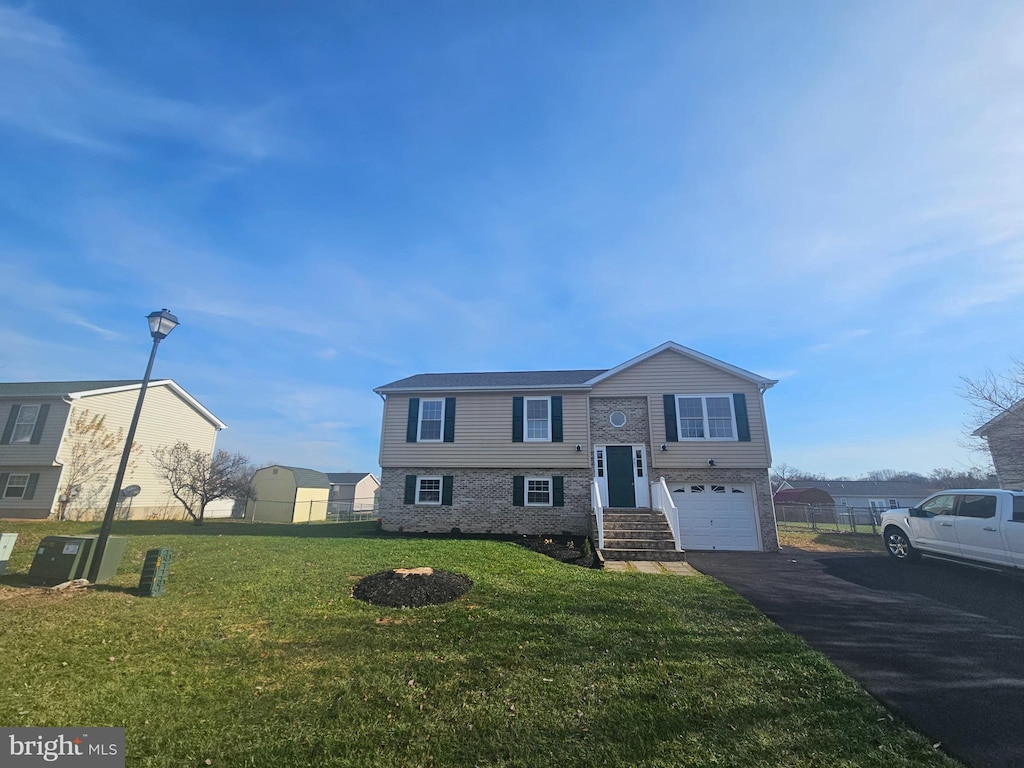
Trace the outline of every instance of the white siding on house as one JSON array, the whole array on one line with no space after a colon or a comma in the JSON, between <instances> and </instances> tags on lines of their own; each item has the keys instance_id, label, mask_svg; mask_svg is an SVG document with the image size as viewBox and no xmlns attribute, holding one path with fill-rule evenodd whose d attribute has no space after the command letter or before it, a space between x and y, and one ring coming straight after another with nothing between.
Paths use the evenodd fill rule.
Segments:
<instances>
[{"instance_id":1,"label":"white siding on house","mask_svg":"<svg viewBox=\"0 0 1024 768\"><path fill-rule=\"evenodd\" d=\"M767 468L771 464L765 424L763 400L757 384L670 350L666 350L596 384L591 391L592 397L602 397L647 395L652 437L651 465L655 468L681 468L707 465L708 459L714 459L716 466L726 468ZM663 394L724 394L743 393L746 397L751 441L697 441L667 442ZM664 452L659 449L663 442L668 449Z\"/></svg>"},{"instance_id":2,"label":"white siding on house","mask_svg":"<svg viewBox=\"0 0 1024 768\"><path fill-rule=\"evenodd\" d=\"M584 391L548 391L451 393L456 399L456 416L454 442L406 443L409 398L417 394L389 395L385 403L381 458L382 467L521 467L549 466L554 467L589 467L587 395ZM562 395L563 401L563 442L512 442L512 414L514 396ZM428 393L421 397L443 397L445 393ZM582 452L575 452L575 444L582 444Z\"/></svg>"}]
</instances>

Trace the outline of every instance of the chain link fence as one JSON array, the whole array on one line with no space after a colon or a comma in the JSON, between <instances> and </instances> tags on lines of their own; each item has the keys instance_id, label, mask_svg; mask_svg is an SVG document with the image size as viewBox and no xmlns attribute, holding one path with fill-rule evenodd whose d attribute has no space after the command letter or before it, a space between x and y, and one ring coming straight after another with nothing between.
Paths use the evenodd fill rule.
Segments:
<instances>
[{"instance_id":1,"label":"chain link fence","mask_svg":"<svg viewBox=\"0 0 1024 768\"><path fill-rule=\"evenodd\" d=\"M379 495L364 498L358 497L351 501L301 500L278 500L258 499L254 502L250 502L243 510L242 516L250 522L280 522L298 524L305 524L329 522L355 522L375 520L379 517Z\"/></svg>"},{"instance_id":2,"label":"chain link fence","mask_svg":"<svg viewBox=\"0 0 1024 768\"><path fill-rule=\"evenodd\" d=\"M775 506L778 529L796 531L845 532L871 534L879 534L879 511L870 508L842 506L822 503L814 503L776 502Z\"/></svg>"}]
</instances>

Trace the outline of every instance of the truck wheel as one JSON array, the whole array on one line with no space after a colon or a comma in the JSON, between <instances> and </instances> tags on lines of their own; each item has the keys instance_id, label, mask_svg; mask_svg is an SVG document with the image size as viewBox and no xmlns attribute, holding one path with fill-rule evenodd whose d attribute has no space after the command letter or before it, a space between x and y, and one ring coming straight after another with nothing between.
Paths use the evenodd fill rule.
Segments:
<instances>
[{"instance_id":1,"label":"truck wheel","mask_svg":"<svg viewBox=\"0 0 1024 768\"><path fill-rule=\"evenodd\" d=\"M920 554L910 543L907 537L902 530L894 527L889 527L885 532L884 536L887 552L895 559L908 562L915 561L920 558Z\"/></svg>"}]
</instances>

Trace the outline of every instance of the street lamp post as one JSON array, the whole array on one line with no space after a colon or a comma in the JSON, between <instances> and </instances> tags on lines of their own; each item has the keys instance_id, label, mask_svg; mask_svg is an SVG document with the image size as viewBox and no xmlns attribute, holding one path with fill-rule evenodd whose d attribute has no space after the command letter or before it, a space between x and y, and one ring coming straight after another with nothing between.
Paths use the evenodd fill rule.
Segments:
<instances>
[{"instance_id":1,"label":"street lamp post","mask_svg":"<svg viewBox=\"0 0 1024 768\"><path fill-rule=\"evenodd\" d=\"M153 341L152 348L134 412L129 428L124 449L114 482L87 578L91 582L95 583L98 576L102 560L110 533L122 484L129 460L132 446L159 343L179 324L177 318L165 308L161 311L152 313L147 316Z\"/></svg>"}]
</instances>

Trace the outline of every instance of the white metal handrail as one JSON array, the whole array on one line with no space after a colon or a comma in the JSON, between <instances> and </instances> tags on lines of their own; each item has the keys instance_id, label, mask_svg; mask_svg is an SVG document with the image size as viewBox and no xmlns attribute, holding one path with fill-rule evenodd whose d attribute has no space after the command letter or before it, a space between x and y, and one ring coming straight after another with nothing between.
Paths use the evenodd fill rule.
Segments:
<instances>
[{"instance_id":1,"label":"white metal handrail","mask_svg":"<svg viewBox=\"0 0 1024 768\"><path fill-rule=\"evenodd\" d=\"M651 483L652 508L661 511L667 520L673 535L676 550L682 550L678 524L678 511L669 491L664 476L657 481Z\"/></svg>"},{"instance_id":2,"label":"white metal handrail","mask_svg":"<svg viewBox=\"0 0 1024 768\"><path fill-rule=\"evenodd\" d=\"M604 506L602 502L599 485L596 479L592 479L591 488L592 506L596 519L598 538L598 549L604 549L604 539L603 516Z\"/></svg>"}]
</instances>

